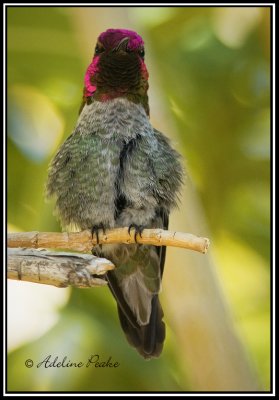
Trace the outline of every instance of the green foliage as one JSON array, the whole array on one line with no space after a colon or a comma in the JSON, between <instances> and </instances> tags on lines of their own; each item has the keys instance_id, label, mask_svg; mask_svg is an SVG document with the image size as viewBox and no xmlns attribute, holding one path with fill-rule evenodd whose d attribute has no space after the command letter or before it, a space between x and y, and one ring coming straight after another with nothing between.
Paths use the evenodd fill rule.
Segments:
<instances>
[{"instance_id":1,"label":"green foliage","mask_svg":"<svg viewBox=\"0 0 279 400\"><path fill-rule=\"evenodd\" d=\"M233 307L239 330L257 365L263 384L269 387L269 277L270 255L270 94L269 9L248 8L234 20L234 15L239 11L226 8L197 8L173 9L170 17L158 24L149 23L152 50L157 60L166 99L172 107L173 114L182 140L189 170L202 201L213 239L219 270L228 297ZM243 288L241 301L239 301L239 284ZM144 22L145 14L143 9L142 19ZM253 311L247 304L254 305ZM229 37L230 24L232 29Z\"/></svg>"}]
</instances>

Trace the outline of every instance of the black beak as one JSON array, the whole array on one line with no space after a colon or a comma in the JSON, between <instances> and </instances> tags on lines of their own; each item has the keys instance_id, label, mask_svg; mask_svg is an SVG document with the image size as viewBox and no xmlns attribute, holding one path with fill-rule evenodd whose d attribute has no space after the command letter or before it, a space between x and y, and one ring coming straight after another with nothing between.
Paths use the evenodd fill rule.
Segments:
<instances>
[{"instance_id":1,"label":"black beak","mask_svg":"<svg viewBox=\"0 0 279 400\"><path fill-rule=\"evenodd\" d=\"M119 43L113 50L115 52L119 51L120 50L128 51L127 50L127 46L129 42L130 38L128 37L126 37L122 39Z\"/></svg>"}]
</instances>

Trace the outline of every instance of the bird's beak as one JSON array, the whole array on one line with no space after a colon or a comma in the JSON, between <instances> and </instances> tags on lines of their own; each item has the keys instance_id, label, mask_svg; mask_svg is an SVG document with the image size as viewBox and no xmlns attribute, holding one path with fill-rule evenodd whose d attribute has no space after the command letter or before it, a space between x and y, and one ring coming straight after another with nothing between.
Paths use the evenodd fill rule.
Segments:
<instances>
[{"instance_id":1,"label":"bird's beak","mask_svg":"<svg viewBox=\"0 0 279 400\"><path fill-rule=\"evenodd\" d=\"M113 50L115 52L120 51L118 50L122 50L126 51L127 50L127 46L129 42L130 38L128 37L124 37Z\"/></svg>"}]
</instances>

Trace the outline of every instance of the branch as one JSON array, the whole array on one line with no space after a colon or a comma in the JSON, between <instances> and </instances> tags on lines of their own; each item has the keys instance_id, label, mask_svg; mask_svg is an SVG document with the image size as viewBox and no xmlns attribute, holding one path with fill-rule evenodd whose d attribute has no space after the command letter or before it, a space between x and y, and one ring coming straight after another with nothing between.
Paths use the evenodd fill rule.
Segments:
<instances>
[{"instance_id":1,"label":"branch","mask_svg":"<svg viewBox=\"0 0 279 400\"><path fill-rule=\"evenodd\" d=\"M97 277L104 274L109 270L114 269L114 265L109 261L103 258L98 258L91 255L60 252L53 252L44 250L22 249L8 249L8 279L19 280L62 287L72 286L82 288L101 286L106 285L106 280Z\"/></svg>"},{"instance_id":2,"label":"branch","mask_svg":"<svg viewBox=\"0 0 279 400\"><path fill-rule=\"evenodd\" d=\"M144 229L141 236L138 234L135 242L135 235L133 229L129 235L127 227L107 230L105 234L99 232L99 244L117 244L115 243L127 244L137 243L149 245L162 246L171 246L184 248L197 251L202 253L206 253L209 246L209 239L196 236L192 234L179 232L174 232L161 229ZM91 233L88 229L84 231L75 233L70 233L36 232L38 231L30 232L12 233L8 234L8 247L20 247L43 248L58 248L86 252L90 252L93 246L97 244L96 234L93 239Z\"/></svg>"},{"instance_id":3,"label":"branch","mask_svg":"<svg viewBox=\"0 0 279 400\"><path fill-rule=\"evenodd\" d=\"M8 234L8 278L62 287L70 286L81 287L103 286L106 285L106 281L97 277L114 268L114 265L109 261L103 258L98 258L90 255L59 252L52 252L44 250L33 250L46 247L55 249L65 249L86 252L90 252L93 246L98 243L95 235L93 239L90 231L86 230L78 233L53 233L31 232L12 233ZM99 232L99 244L112 244L119 243L126 244L139 243L158 246L173 246L186 248L204 253L208 250L209 242L208 238L201 238L191 234L178 232L173 232L160 229L146 229L139 235L135 238L134 232L129 233L127 228L116 228L118 229L107 230L105 234Z\"/></svg>"}]
</instances>

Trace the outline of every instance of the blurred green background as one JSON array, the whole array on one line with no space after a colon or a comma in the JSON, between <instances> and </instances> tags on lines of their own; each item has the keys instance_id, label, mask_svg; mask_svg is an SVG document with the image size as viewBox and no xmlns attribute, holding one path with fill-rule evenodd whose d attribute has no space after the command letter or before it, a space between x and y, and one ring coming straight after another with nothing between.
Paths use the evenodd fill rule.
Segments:
<instances>
[{"instance_id":1,"label":"blurred green background","mask_svg":"<svg viewBox=\"0 0 279 400\"><path fill-rule=\"evenodd\" d=\"M45 288L40 291L50 309L32 310L32 303L40 302L40 292L34 292L32 302L21 309L21 320L14 311L32 295L32 284L9 285L9 295L17 306L8 310L8 341L10 348L8 359L8 391L147 391L270 390L270 80L270 9L266 7L160 7L156 8L144 7L15 7L7 7L8 148L8 231L59 231L60 227L53 214L53 204L45 203L43 194L49 160L75 126L82 94L84 72L91 60L96 39L99 33L111 27L137 30L144 38L146 45L146 61L150 74L150 97L151 119L154 126L170 136L175 146L183 155L188 173L179 212L175 210L170 227L210 237L212 247L206 256L179 249L169 249L162 296L167 326L167 339L163 355L158 359L146 362L127 344L118 322L115 304L107 289L78 290ZM110 356L121 365L116 369L50 369L25 368L24 360L31 358L36 364L50 354L79 361L97 353L105 360ZM248 376L232 382L230 378L229 367L236 374L243 369ZM65 296L58 305L51 304L58 292ZM51 324L45 323L51 312L57 315ZM224 325L234 340L229 346ZM243 357L231 357L239 352ZM24 333L28 326L29 336Z\"/></svg>"}]
</instances>

